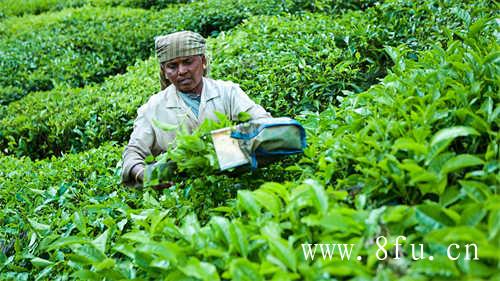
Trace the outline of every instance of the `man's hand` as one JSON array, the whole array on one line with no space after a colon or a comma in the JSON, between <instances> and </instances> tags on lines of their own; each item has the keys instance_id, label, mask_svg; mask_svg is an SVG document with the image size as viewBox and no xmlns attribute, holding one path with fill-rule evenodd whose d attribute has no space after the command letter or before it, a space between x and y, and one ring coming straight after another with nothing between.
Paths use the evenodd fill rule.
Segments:
<instances>
[{"instance_id":1,"label":"man's hand","mask_svg":"<svg viewBox=\"0 0 500 281\"><path fill-rule=\"evenodd\" d=\"M144 166L142 165L136 165L132 168L131 173L131 174L134 178L137 183L141 184L143 183L144 173Z\"/></svg>"},{"instance_id":2,"label":"man's hand","mask_svg":"<svg viewBox=\"0 0 500 281\"><path fill-rule=\"evenodd\" d=\"M170 187L174 185L174 181L169 180L173 178L174 173L176 166L175 162L169 161L165 163L163 162L159 162L151 164L146 165L143 172L144 187L151 187L156 190L162 190Z\"/></svg>"},{"instance_id":3,"label":"man's hand","mask_svg":"<svg viewBox=\"0 0 500 281\"><path fill-rule=\"evenodd\" d=\"M166 183L157 184L159 185L152 186L153 189L160 191L164 189L166 189L174 185L174 182L172 181L170 181Z\"/></svg>"}]
</instances>

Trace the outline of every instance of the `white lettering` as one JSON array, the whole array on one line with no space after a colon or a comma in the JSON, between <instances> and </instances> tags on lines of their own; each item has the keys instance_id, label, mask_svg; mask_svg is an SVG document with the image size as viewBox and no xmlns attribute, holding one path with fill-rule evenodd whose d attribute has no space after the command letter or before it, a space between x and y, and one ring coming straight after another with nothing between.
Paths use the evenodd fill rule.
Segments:
<instances>
[{"instance_id":1,"label":"white lettering","mask_svg":"<svg viewBox=\"0 0 500 281\"><path fill-rule=\"evenodd\" d=\"M460 256L460 252L456 258L455 258L451 256L451 247L453 246L457 249L458 249L461 247L457 244L450 244L447 249L447 257L451 260L457 260Z\"/></svg>"},{"instance_id":2,"label":"white lettering","mask_svg":"<svg viewBox=\"0 0 500 281\"><path fill-rule=\"evenodd\" d=\"M376 252L376 256L378 260L385 260L387 257L387 252L385 248L385 247L387 243L387 239L383 236L378 236L376 240L377 247L379 248ZM383 244L381 245L379 240L380 240L383 239ZM384 255L381 257L380 258L380 253L381 251Z\"/></svg>"},{"instance_id":3,"label":"white lettering","mask_svg":"<svg viewBox=\"0 0 500 281\"><path fill-rule=\"evenodd\" d=\"M312 260L314 260L314 258L318 244L314 244L314 250L313 252L311 248L312 244L307 243L305 244L301 244L302 246L303 251L306 262L310 256L311 261ZM307 251L306 249L307 247Z\"/></svg>"},{"instance_id":4,"label":"white lettering","mask_svg":"<svg viewBox=\"0 0 500 281\"><path fill-rule=\"evenodd\" d=\"M347 258L347 260L350 260L350 258L354 244L349 244L351 246L349 252L348 249L348 244L338 244L337 245L341 259L344 260L345 255ZM341 245L344 247L344 250L342 250Z\"/></svg>"},{"instance_id":5,"label":"white lettering","mask_svg":"<svg viewBox=\"0 0 500 281\"><path fill-rule=\"evenodd\" d=\"M326 260L327 255L330 261L334 255L335 245L337 244L319 244L321 249L322 257L323 255L323 260ZM330 249L330 245L332 245L331 251ZM326 251L325 248L323 246L327 247L326 248Z\"/></svg>"},{"instance_id":6,"label":"white lettering","mask_svg":"<svg viewBox=\"0 0 500 281\"><path fill-rule=\"evenodd\" d=\"M479 260L478 255L478 249L476 244L468 244L464 247L466 247L466 258L464 259L469 260L470 260L470 258L469 247L472 246L474 247L474 256L473 260Z\"/></svg>"},{"instance_id":7,"label":"white lettering","mask_svg":"<svg viewBox=\"0 0 500 281\"><path fill-rule=\"evenodd\" d=\"M420 255L419 257L415 257L415 246L414 244L410 244L411 246L412 256L413 260L417 260L424 259L424 248L423 244L419 244L420 246Z\"/></svg>"},{"instance_id":8,"label":"white lettering","mask_svg":"<svg viewBox=\"0 0 500 281\"><path fill-rule=\"evenodd\" d=\"M406 237L404 236L399 236L396 238L395 251L395 258L393 259L400 259L400 248L401 244L399 242L400 239L404 240L405 241L406 241Z\"/></svg>"}]
</instances>

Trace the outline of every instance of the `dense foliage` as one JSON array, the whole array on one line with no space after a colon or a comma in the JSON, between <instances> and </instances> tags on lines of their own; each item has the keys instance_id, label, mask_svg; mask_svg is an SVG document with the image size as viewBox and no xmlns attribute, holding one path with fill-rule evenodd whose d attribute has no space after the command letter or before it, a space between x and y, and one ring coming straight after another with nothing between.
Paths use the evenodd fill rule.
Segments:
<instances>
[{"instance_id":1,"label":"dense foliage","mask_svg":"<svg viewBox=\"0 0 500 281\"><path fill-rule=\"evenodd\" d=\"M3 74L0 80L1 89L0 96L1 104L7 104L24 96L30 92L51 90L55 87L80 87L93 82L101 82L107 76L125 71L127 64L136 59L150 56L151 37L163 28L151 26L152 21L158 23L159 16L153 13L139 9L111 8L90 8L70 9L54 14L40 15L29 21L19 18L3 24L9 29L1 34L4 38L0 44L0 49L2 53L0 68Z\"/></svg>"},{"instance_id":2,"label":"dense foliage","mask_svg":"<svg viewBox=\"0 0 500 281\"><path fill-rule=\"evenodd\" d=\"M277 115L292 115L306 127L308 146L303 153L252 171L218 172L208 131L229 124L208 122L193 134L178 134L177 147L158 159L176 163L168 178L176 184L165 190L127 188L119 184L120 158L137 107L158 88L156 59L138 62L124 74L106 79L103 83L78 89L56 89L46 92L32 93L0 110L2 151L11 155L0 155L0 280L300 280L500 280L500 188L499 104L500 70L499 23L490 2L461 3L429 0L416 3L394 0L372 6L356 1L341 4L356 10L333 17L318 13L252 17L228 6L227 14L235 13L233 19L250 18L241 25L210 40L212 76L239 82L247 92ZM305 258L302 243L353 243L351 260L342 259L336 251L332 259L323 259L318 251L314 260ZM328 10L322 1L282 1L286 5L316 12ZM477 244L479 261L465 258L465 244ZM413 260L411 244L424 244L425 259ZM447 257L447 246L457 242L461 256L456 262ZM377 260L381 235L389 258ZM396 238L402 234L407 238L399 250L402 259L397 259ZM38 161L21 156L41 157L52 156ZM253 7L250 1L238 3Z\"/></svg>"},{"instance_id":3,"label":"dense foliage","mask_svg":"<svg viewBox=\"0 0 500 281\"><path fill-rule=\"evenodd\" d=\"M63 1L57 0L3 0L0 4L0 19L4 17L19 16L34 14L35 15L51 11L58 11L65 8L76 7L81 7L87 5L100 7L111 6L119 6L139 8L149 9L151 8L158 9L165 8L172 4L193 2L189 0L67 0Z\"/></svg>"},{"instance_id":4,"label":"dense foliage","mask_svg":"<svg viewBox=\"0 0 500 281\"><path fill-rule=\"evenodd\" d=\"M209 41L213 60L211 77L231 80L239 83L250 95L276 115L295 115L304 110L324 110L328 104L336 103L336 96L345 90L360 92L377 82L385 73L391 62L383 47L405 44L414 50L429 48L435 41L444 44L452 37L451 28L458 31L468 27L472 18L489 13L482 2L454 8L462 14L473 15L458 17L446 6L439 10L440 20L429 10L431 5L397 10L398 2L387 2L383 7L375 6L363 11L349 12L336 18L307 13L296 16L255 17L236 29ZM78 89L63 88L41 93L34 93L25 99L12 103L0 110L0 147L5 153L41 158L70 151L77 152L93 147L107 140L126 141L132 127L123 123L133 119L136 109L152 93L156 91L155 62L152 58L149 63L140 65L123 78L112 78L100 85ZM274 4L263 2L246 9L236 6L226 9L229 16L218 22L218 18L222 16L214 6L204 7L204 1L184 6L180 10L184 21L180 24L195 30L225 30L251 14L274 13L271 8ZM84 62L76 73L73 68L59 72L70 76L60 77L67 83L73 79L83 79L85 64L91 78L91 72L104 72L107 63L97 65ZM141 29L141 39L136 38L129 51L130 56L139 55L134 50L141 49L144 55L149 54L150 49L138 44L142 40L146 43L146 34L155 30L152 23L146 23L153 28L146 32L146 24L135 26ZM106 43L110 48L101 51L87 53L89 57L98 58L121 48L118 43L111 40ZM131 60L119 53L114 53L107 61L116 67L118 60L124 65ZM407 18L407 21L392 26L393 18ZM37 21L17 28L27 32ZM121 33L116 39L124 44L128 44ZM71 64L79 63L68 57L67 62ZM46 72L45 76L49 79L53 72ZM133 37L137 31L126 32ZM38 80L33 80L37 87L41 85ZM175 20L164 23L165 28ZM144 23L155 17L140 20ZM62 67L60 60L54 67ZM394 11L386 14L380 10ZM417 17L411 17L415 13L422 14ZM90 60L81 55L81 60ZM75 103L81 105L74 110ZM21 52L22 57L30 54ZM83 9L77 16L88 10ZM51 60L50 55L43 59ZM205 19L211 26L204 24ZM113 8L109 13L117 12Z\"/></svg>"},{"instance_id":5,"label":"dense foliage","mask_svg":"<svg viewBox=\"0 0 500 281\"><path fill-rule=\"evenodd\" d=\"M66 9L57 13L42 14L38 16L13 17L0 22L0 33L5 39L0 42L0 53L2 57L0 64L0 71L5 74L0 79L0 104L7 104L24 96L32 91L47 91L59 86L80 87L95 82L102 82L105 77L125 71L126 66L137 59L144 59L153 54L153 46L152 37L179 30L194 30L206 36L216 34L222 30L230 29L252 15L277 14L284 12L297 13L309 9L317 9L317 5L303 4L299 1L288 1L279 3L275 1L227 0L205 0L182 5L175 5L159 11L96 5L99 7L85 6L79 9ZM161 5L160 1L156 2L144 1L112 1L126 6L139 7ZM344 11L349 8L331 3L327 5L321 5L323 11ZM130 2L143 5L126 5ZM4 7L11 7L6 2Z\"/></svg>"}]
</instances>

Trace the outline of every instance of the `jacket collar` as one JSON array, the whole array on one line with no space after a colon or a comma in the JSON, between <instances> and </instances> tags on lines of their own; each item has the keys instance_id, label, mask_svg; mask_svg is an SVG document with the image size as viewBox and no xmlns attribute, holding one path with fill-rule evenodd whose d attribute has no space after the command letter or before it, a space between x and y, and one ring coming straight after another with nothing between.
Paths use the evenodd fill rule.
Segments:
<instances>
[{"instance_id":1,"label":"jacket collar","mask_svg":"<svg viewBox=\"0 0 500 281\"><path fill-rule=\"evenodd\" d=\"M204 98L205 102L206 102L211 100L220 96L219 91L215 91L213 90L214 88L212 84L214 82L210 79L205 77L203 77L203 82L202 97L202 101Z\"/></svg>"},{"instance_id":2,"label":"jacket collar","mask_svg":"<svg viewBox=\"0 0 500 281\"><path fill-rule=\"evenodd\" d=\"M166 101L166 108L181 108L180 104L180 98L176 89L174 85L172 84L166 88L164 93ZM203 86L202 91L201 100L207 102L211 100L220 96L219 91L209 90L213 88L212 81L213 80L203 77Z\"/></svg>"},{"instance_id":3,"label":"jacket collar","mask_svg":"<svg viewBox=\"0 0 500 281\"><path fill-rule=\"evenodd\" d=\"M166 100L166 107L169 108L181 108L180 104L179 103L179 99L175 86L172 84L171 83L164 91L164 97Z\"/></svg>"}]
</instances>

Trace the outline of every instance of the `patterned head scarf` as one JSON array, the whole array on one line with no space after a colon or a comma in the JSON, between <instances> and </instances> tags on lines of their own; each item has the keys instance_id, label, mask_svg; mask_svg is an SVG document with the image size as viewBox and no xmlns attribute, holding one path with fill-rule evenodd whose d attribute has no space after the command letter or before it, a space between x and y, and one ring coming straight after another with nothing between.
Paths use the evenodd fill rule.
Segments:
<instances>
[{"instance_id":1,"label":"patterned head scarf","mask_svg":"<svg viewBox=\"0 0 500 281\"><path fill-rule=\"evenodd\" d=\"M160 63L169 61L178 57L205 54L205 40L200 34L190 31L182 31L174 33L163 36L155 37L155 47L158 59Z\"/></svg>"},{"instance_id":2,"label":"patterned head scarf","mask_svg":"<svg viewBox=\"0 0 500 281\"><path fill-rule=\"evenodd\" d=\"M206 49L205 44L205 39L200 34L190 31L182 31L173 33L163 36L155 37L155 49L160 65L165 62L169 61L178 57L205 54ZM170 82L166 77L162 67L160 67L160 87L162 91L169 86ZM204 75L207 75L208 71L208 66L205 70Z\"/></svg>"}]
</instances>

